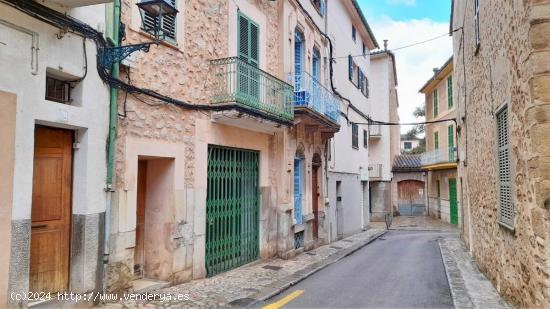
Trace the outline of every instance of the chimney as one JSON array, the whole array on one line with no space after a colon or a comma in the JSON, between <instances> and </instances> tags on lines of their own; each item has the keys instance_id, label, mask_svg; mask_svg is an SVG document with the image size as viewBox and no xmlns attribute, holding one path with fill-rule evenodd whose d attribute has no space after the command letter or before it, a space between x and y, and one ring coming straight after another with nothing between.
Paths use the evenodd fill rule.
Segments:
<instances>
[{"instance_id":1,"label":"chimney","mask_svg":"<svg viewBox=\"0 0 550 309\"><path fill-rule=\"evenodd\" d=\"M433 68L434 75L437 75L438 71L439 73L439 68Z\"/></svg>"},{"instance_id":2,"label":"chimney","mask_svg":"<svg viewBox=\"0 0 550 309\"><path fill-rule=\"evenodd\" d=\"M388 40L386 39L387 40L383 40L384 44L384 51L387 51Z\"/></svg>"}]
</instances>

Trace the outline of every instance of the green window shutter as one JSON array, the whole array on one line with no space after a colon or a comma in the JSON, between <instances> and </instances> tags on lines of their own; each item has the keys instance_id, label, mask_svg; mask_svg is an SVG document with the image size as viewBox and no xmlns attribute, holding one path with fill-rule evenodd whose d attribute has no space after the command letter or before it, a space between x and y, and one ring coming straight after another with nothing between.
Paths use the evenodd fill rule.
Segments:
<instances>
[{"instance_id":1,"label":"green window shutter","mask_svg":"<svg viewBox=\"0 0 550 309\"><path fill-rule=\"evenodd\" d=\"M506 226L513 228L514 224L514 208L512 196L512 182L511 159L509 138L508 115L507 106L496 114L497 138L497 150L498 172L498 182L499 202L499 221Z\"/></svg>"},{"instance_id":2,"label":"green window shutter","mask_svg":"<svg viewBox=\"0 0 550 309\"><path fill-rule=\"evenodd\" d=\"M353 148L357 148L359 147L358 140L358 125L356 124L352 124L352 146Z\"/></svg>"},{"instance_id":3,"label":"green window shutter","mask_svg":"<svg viewBox=\"0 0 550 309\"><path fill-rule=\"evenodd\" d=\"M243 14L239 13L238 20L238 27L239 25L238 33L238 55L240 59L245 61L257 67L259 64L259 26Z\"/></svg>"},{"instance_id":4,"label":"green window shutter","mask_svg":"<svg viewBox=\"0 0 550 309\"><path fill-rule=\"evenodd\" d=\"M439 132L434 132L434 149L439 149Z\"/></svg>"},{"instance_id":5,"label":"green window shutter","mask_svg":"<svg viewBox=\"0 0 550 309\"><path fill-rule=\"evenodd\" d=\"M448 137L449 155L449 160L450 162L454 162L455 161L454 148L454 129L452 125L449 125L448 128Z\"/></svg>"},{"instance_id":6,"label":"green window shutter","mask_svg":"<svg viewBox=\"0 0 550 309\"><path fill-rule=\"evenodd\" d=\"M452 80L452 75L450 75L447 80L447 89L448 103L448 107L450 110L453 106L453 97Z\"/></svg>"},{"instance_id":7,"label":"green window shutter","mask_svg":"<svg viewBox=\"0 0 550 309\"><path fill-rule=\"evenodd\" d=\"M435 118L438 114L438 92L436 88L433 92L433 114Z\"/></svg>"}]
</instances>

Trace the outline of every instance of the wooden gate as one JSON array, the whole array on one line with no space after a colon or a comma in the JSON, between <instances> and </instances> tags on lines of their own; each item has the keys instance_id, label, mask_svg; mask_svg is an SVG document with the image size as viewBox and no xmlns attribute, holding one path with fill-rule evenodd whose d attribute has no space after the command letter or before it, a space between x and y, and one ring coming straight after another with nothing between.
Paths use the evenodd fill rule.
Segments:
<instances>
[{"instance_id":1,"label":"wooden gate","mask_svg":"<svg viewBox=\"0 0 550 309\"><path fill-rule=\"evenodd\" d=\"M415 180L405 180L398 183L398 209L400 215L409 216L420 216L425 215L426 209L425 205L424 186L424 182Z\"/></svg>"},{"instance_id":2,"label":"wooden gate","mask_svg":"<svg viewBox=\"0 0 550 309\"><path fill-rule=\"evenodd\" d=\"M29 292L56 292L68 290L69 270L69 249L71 221L72 152L72 131L42 127L36 127L35 134L34 163L31 219L32 223L30 257L30 269Z\"/></svg>"},{"instance_id":3,"label":"wooden gate","mask_svg":"<svg viewBox=\"0 0 550 309\"><path fill-rule=\"evenodd\" d=\"M256 260L259 255L259 152L210 145L208 151L208 175L206 217L207 222L206 233L206 264L207 276L211 276Z\"/></svg>"}]
</instances>

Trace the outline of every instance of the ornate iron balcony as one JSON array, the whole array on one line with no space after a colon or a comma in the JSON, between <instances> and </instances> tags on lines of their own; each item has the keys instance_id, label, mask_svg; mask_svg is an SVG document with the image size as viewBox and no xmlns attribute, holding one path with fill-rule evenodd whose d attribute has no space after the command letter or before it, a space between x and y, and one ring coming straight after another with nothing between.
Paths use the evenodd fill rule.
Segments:
<instances>
[{"instance_id":1,"label":"ornate iron balcony","mask_svg":"<svg viewBox=\"0 0 550 309\"><path fill-rule=\"evenodd\" d=\"M293 78L294 88L294 98L293 102L295 107L307 107L327 117L334 122L338 124L340 112L340 100L331 92L309 74L305 72L298 74L290 75L289 79Z\"/></svg>"},{"instance_id":2,"label":"ornate iron balcony","mask_svg":"<svg viewBox=\"0 0 550 309\"><path fill-rule=\"evenodd\" d=\"M292 86L251 64L236 57L217 59L212 61L214 72L214 84L212 102L214 104L234 102L252 109L258 110L273 116L281 118L285 120L293 120L294 116L294 108L292 102L293 91Z\"/></svg>"}]
</instances>

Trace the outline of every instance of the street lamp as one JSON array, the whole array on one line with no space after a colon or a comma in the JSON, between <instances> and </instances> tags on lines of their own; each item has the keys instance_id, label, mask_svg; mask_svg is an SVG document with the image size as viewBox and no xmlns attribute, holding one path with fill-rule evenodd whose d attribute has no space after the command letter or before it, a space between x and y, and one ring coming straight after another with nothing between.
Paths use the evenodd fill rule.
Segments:
<instances>
[{"instance_id":1,"label":"street lamp","mask_svg":"<svg viewBox=\"0 0 550 309\"><path fill-rule=\"evenodd\" d=\"M142 29L153 34L155 40L151 42L122 46L106 47L101 49L101 66L105 68L111 68L113 64L118 63L123 60L135 51L141 51L148 52L151 44L159 44L160 40L165 38L165 31L162 26L163 18L166 16L177 16L178 11L170 1L171 0L142 0L136 4L139 8L142 21Z\"/></svg>"},{"instance_id":2,"label":"street lamp","mask_svg":"<svg viewBox=\"0 0 550 309\"><path fill-rule=\"evenodd\" d=\"M165 37L166 33L162 26L164 16L173 16L177 15L178 11L172 4L169 0L142 0L141 2L137 3L137 5L140 11L142 22L142 29L153 34L157 40ZM150 22L153 21L152 25Z\"/></svg>"}]
</instances>

